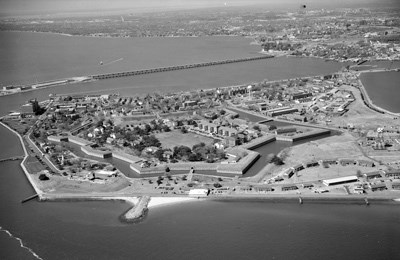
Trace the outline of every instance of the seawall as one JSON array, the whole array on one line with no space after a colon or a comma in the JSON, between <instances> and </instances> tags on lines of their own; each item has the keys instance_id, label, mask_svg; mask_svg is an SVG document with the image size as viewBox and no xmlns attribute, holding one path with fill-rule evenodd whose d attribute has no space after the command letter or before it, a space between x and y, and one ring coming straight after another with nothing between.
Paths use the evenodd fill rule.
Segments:
<instances>
[{"instance_id":1,"label":"seawall","mask_svg":"<svg viewBox=\"0 0 400 260\"><path fill-rule=\"evenodd\" d=\"M26 161L29 155L28 153L25 145L23 139L19 133L12 129L7 125L0 121L0 124L15 134L18 138L20 142L24 152L24 158L20 164L21 167L26 176L37 195L38 194L39 195L39 199L41 199L43 193L37 186L31 175L28 171L24 164L25 164Z\"/></svg>"}]
</instances>

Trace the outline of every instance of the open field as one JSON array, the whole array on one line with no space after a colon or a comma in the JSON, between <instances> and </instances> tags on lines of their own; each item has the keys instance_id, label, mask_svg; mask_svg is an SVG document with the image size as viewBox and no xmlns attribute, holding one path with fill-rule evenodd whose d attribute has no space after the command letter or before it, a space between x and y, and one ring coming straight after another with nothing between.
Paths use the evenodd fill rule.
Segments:
<instances>
[{"instance_id":1,"label":"open field","mask_svg":"<svg viewBox=\"0 0 400 260\"><path fill-rule=\"evenodd\" d=\"M203 142L207 145L207 144L211 144L213 143L213 139L211 138L195 134L190 132L185 134L181 133L181 131L177 130L174 131L159 133L155 135L160 141L164 149L170 148L171 149L176 146L183 145L187 146L191 148L194 145Z\"/></svg>"},{"instance_id":2,"label":"open field","mask_svg":"<svg viewBox=\"0 0 400 260\"><path fill-rule=\"evenodd\" d=\"M41 189L46 192L65 193L72 193L76 194L80 193L101 192L117 192L129 186L130 183L122 176L110 178L104 183L97 183L90 181L69 180L67 177L49 175L50 180L46 181L40 181L36 175L35 180L40 188Z\"/></svg>"},{"instance_id":3,"label":"open field","mask_svg":"<svg viewBox=\"0 0 400 260\"><path fill-rule=\"evenodd\" d=\"M299 145L290 148L287 153L287 157L285 160L286 167L288 167L299 163L313 160L330 159L344 158L359 159L368 159L362 153L354 137L347 133L343 133L342 135L329 137Z\"/></svg>"}]
</instances>

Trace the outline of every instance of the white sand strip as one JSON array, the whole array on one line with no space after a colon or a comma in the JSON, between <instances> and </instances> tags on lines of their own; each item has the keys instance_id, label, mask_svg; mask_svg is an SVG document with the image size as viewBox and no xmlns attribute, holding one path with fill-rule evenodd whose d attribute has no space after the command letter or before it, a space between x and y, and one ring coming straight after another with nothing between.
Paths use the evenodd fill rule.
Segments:
<instances>
[{"instance_id":1,"label":"white sand strip","mask_svg":"<svg viewBox=\"0 0 400 260\"><path fill-rule=\"evenodd\" d=\"M151 197L151 199L148 205L148 208L152 208L164 206L173 204L177 204L185 202L202 201L200 200L195 198L183 197Z\"/></svg>"}]
</instances>

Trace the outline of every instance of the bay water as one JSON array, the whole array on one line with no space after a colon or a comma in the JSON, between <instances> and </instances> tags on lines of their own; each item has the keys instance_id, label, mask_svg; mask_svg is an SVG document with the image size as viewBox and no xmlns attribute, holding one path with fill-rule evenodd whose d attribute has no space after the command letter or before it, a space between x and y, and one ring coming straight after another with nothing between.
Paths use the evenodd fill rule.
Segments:
<instances>
[{"instance_id":1,"label":"bay water","mask_svg":"<svg viewBox=\"0 0 400 260\"><path fill-rule=\"evenodd\" d=\"M117 218L130 206L121 202L31 202L20 204L21 199L33 194L33 190L22 171L18 161L0 162L0 231L0 259L234 259L393 259L400 254L400 209L398 203L373 204L369 207L360 204L324 203L306 202L302 206L295 203L276 201L272 202L250 201L223 202L217 201L198 202L151 209L147 217L142 223L131 225L121 223ZM223 38L197 38L183 39L141 39L133 44L125 39L97 39L44 34L2 32L8 41L0 50L2 84L32 82L35 78L39 81L103 72L164 66L257 55L257 48L248 44L248 39L231 37ZM155 91L164 92L222 86L269 79L277 79L330 73L338 70L343 64L322 61L318 59L276 58L258 62L240 63L190 70L170 72L64 86L0 97L0 115L16 109L30 98L47 99L49 93L105 93L113 89L125 95L143 94ZM16 136L0 126L0 159L23 154ZM98 60L113 62L123 56L126 63L116 61L107 68L98 68ZM4 48L10 49L15 58L5 53ZM122 55L136 53L132 59ZM182 54L178 55L176 49L183 49ZM138 53L143 53L147 54L142 58ZM108 48L110 53L104 52Z\"/></svg>"}]
</instances>

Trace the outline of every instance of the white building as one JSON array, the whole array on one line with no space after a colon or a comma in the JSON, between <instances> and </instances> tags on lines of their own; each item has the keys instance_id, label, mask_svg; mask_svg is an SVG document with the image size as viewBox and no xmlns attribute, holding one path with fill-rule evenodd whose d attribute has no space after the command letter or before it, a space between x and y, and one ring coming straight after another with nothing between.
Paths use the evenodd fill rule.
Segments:
<instances>
[{"instance_id":1,"label":"white building","mask_svg":"<svg viewBox=\"0 0 400 260\"><path fill-rule=\"evenodd\" d=\"M196 197L207 197L209 193L209 190L207 189L191 189L189 192L189 196Z\"/></svg>"}]
</instances>

